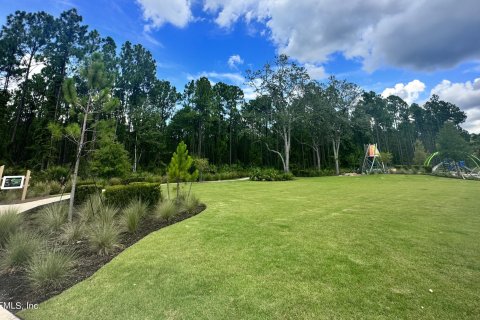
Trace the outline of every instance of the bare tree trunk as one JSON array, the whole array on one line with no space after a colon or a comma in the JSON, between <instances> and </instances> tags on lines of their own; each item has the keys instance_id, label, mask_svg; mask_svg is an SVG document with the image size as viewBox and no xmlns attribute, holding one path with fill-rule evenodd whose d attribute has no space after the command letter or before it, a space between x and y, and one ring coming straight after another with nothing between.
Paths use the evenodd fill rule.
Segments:
<instances>
[{"instance_id":1,"label":"bare tree trunk","mask_svg":"<svg viewBox=\"0 0 480 320\"><path fill-rule=\"evenodd\" d=\"M27 67L24 83L24 88L23 88L19 107L17 108L16 113L14 126L11 138L10 143L13 143L16 137L17 129L20 120L21 112L22 114L24 108L25 102L26 93L28 89L28 80L30 72L32 62L34 54L30 54L29 61Z\"/></svg>"},{"instance_id":2,"label":"bare tree trunk","mask_svg":"<svg viewBox=\"0 0 480 320\"><path fill-rule=\"evenodd\" d=\"M320 172L321 168L321 160L319 147L318 146L314 148L314 149L316 156L317 164L317 168Z\"/></svg>"},{"instance_id":3,"label":"bare tree trunk","mask_svg":"<svg viewBox=\"0 0 480 320\"><path fill-rule=\"evenodd\" d=\"M134 159L133 172L136 172L137 170L137 133L135 136L134 154Z\"/></svg>"},{"instance_id":4,"label":"bare tree trunk","mask_svg":"<svg viewBox=\"0 0 480 320\"><path fill-rule=\"evenodd\" d=\"M336 138L333 138L332 141L333 150L334 154L335 165L336 175L338 175L340 174L339 163L339 154L340 139Z\"/></svg>"},{"instance_id":5,"label":"bare tree trunk","mask_svg":"<svg viewBox=\"0 0 480 320\"><path fill-rule=\"evenodd\" d=\"M72 179L72 187L70 195L69 209L68 214L68 219L71 223L73 216L73 208L76 188L76 184L78 175L79 166L81 154L84 142L84 137L85 135L89 110L91 100L89 97L89 101L85 109L80 140L78 145L76 158L75 163L74 171Z\"/></svg>"},{"instance_id":6,"label":"bare tree trunk","mask_svg":"<svg viewBox=\"0 0 480 320\"><path fill-rule=\"evenodd\" d=\"M283 129L284 135L283 133L284 143L284 147L285 161L283 162L284 166L284 172L288 173L289 171L289 163L290 151L291 143L290 145L291 139L291 128L289 127L284 127Z\"/></svg>"},{"instance_id":7,"label":"bare tree trunk","mask_svg":"<svg viewBox=\"0 0 480 320\"><path fill-rule=\"evenodd\" d=\"M229 138L229 163L231 166L232 162L232 125L231 114L230 116L230 123L229 128L230 126Z\"/></svg>"}]
</instances>

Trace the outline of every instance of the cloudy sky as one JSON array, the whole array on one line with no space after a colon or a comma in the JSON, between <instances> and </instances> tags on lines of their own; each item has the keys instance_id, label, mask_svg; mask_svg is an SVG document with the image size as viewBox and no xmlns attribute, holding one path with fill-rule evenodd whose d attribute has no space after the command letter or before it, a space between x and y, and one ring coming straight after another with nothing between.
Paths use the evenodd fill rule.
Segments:
<instances>
[{"instance_id":1,"label":"cloudy sky","mask_svg":"<svg viewBox=\"0 0 480 320\"><path fill-rule=\"evenodd\" d=\"M214 81L222 81L244 87L244 70L259 68L278 53L285 53L305 66L313 78L321 80L332 74L356 83L366 90L372 90L384 95L395 94L410 102L422 103L433 94L456 104L467 113L468 119L463 128L480 134L480 1L476 0L275 0L16 0L0 0L0 23L4 23L6 15L17 10L43 10L55 15L66 9L76 7L84 18L84 22L105 36L110 34L119 44L127 40L142 44L151 50L158 63L158 77L172 81L181 91L186 81L205 75Z\"/></svg>"}]
</instances>

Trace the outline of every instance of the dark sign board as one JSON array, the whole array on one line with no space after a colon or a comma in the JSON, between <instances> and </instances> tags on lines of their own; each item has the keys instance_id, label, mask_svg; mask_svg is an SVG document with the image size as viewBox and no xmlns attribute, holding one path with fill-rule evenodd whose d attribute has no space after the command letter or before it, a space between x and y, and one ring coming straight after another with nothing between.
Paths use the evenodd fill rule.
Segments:
<instances>
[{"instance_id":1,"label":"dark sign board","mask_svg":"<svg viewBox=\"0 0 480 320\"><path fill-rule=\"evenodd\" d=\"M3 176L2 182L1 189L21 189L23 188L25 176L5 176L4 178Z\"/></svg>"}]
</instances>

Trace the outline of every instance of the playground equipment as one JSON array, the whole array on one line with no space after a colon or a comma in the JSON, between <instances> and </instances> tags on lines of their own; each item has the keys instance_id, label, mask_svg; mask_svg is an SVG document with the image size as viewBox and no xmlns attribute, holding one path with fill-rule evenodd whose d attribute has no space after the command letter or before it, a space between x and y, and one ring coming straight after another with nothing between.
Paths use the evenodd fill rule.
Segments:
<instances>
[{"instance_id":1,"label":"playground equipment","mask_svg":"<svg viewBox=\"0 0 480 320\"><path fill-rule=\"evenodd\" d=\"M473 178L480 179L480 159L474 155L469 154L465 154L465 160L457 161L451 159L447 159L439 160L439 152L433 152L425 161L423 166L432 166L432 173L437 174L443 174L460 177L464 179L467 178Z\"/></svg>"},{"instance_id":2,"label":"playground equipment","mask_svg":"<svg viewBox=\"0 0 480 320\"><path fill-rule=\"evenodd\" d=\"M362 174L381 173L386 173L386 169L381 159L380 152L376 144L369 144L365 146L365 154L363 163L362 168Z\"/></svg>"}]
</instances>

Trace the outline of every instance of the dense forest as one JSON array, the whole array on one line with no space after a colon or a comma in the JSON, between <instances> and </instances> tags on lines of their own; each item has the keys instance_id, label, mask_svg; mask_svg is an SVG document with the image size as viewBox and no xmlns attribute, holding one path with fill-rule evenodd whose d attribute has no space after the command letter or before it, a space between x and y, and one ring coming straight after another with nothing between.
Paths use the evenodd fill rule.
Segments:
<instances>
[{"instance_id":1,"label":"dense forest","mask_svg":"<svg viewBox=\"0 0 480 320\"><path fill-rule=\"evenodd\" d=\"M272 167L288 171L348 168L354 170L359 167L366 143L377 143L391 164L413 164L415 149L424 148L426 152L436 151L436 136L446 122L453 124L466 141L479 150L479 136L462 130L459 125L466 120L466 114L455 105L433 96L423 105L408 104L397 96L384 97L374 92L365 92L356 84L331 77L323 83L311 80L304 68L282 54L259 70L246 70L246 79L258 95L255 99L247 101L241 88L220 82L214 84L204 77L188 82L182 90L177 88L157 74L156 62L151 53L140 44L124 43L119 47L111 37L104 37L84 24L76 10L72 9L54 17L44 12L28 13L19 11L8 16L0 32L0 163L12 166L41 170L54 166L72 167L77 157L81 158L80 173L109 177L123 175L129 172L146 171L164 172L173 152L180 141L185 141L191 154L218 166L233 165L244 167ZM83 147L78 155L79 145Z\"/></svg>"}]
</instances>

